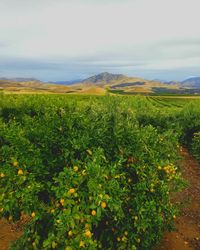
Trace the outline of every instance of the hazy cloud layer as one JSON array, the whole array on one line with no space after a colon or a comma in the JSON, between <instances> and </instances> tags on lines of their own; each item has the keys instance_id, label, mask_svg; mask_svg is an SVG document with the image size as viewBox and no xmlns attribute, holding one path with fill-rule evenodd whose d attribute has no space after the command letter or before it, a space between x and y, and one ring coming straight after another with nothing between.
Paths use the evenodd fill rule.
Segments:
<instances>
[{"instance_id":1,"label":"hazy cloud layer","mask_svg":"<svg viewBox=\"0 0 200 250\"><path fill-rule=\"evenodd\" d=\"M59 0L55 1L51 0L0 0L0 76L18 76L37 77L43 80L72 79L81 78L104 71L140 76L147 78L180 79L193 75L200 75L200 17L199 13L200 5L200 0L130 0Z\"/></svg>"}]
</instances>

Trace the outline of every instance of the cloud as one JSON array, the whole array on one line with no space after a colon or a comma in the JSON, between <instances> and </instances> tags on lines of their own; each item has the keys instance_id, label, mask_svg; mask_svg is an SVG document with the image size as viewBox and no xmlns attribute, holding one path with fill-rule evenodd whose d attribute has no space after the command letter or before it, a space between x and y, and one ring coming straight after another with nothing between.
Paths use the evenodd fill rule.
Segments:
<instances>
[{"instance_id":1,"label":"cloud","mask_svg":"<svg viewBox=\"0 0 200 250\"><path fill-rule=\"evenodd\" d=\"M1 69L5 69L26 70L53 70L58 69L62 66L61 65L54 62L44 61L40 60L36 60L24 58L11 58L13 57L9 58L0 59L0 65Z\"/></svg>"},{"instance_id":2,"label":"cloud","mask_svg":"<svg viewBox=\"0 0 200 250\"><path fill-rule=\"evenodd\" d=\"M7 44L3 42L0 42L0 49L3 48L7 47Z\"/></svg>"},{"instance_id":3,"label":"cloud","mask_svg":"<svg viewBox=\"0 0 200 250\"><path fill-rule=\"evenodd\" d=\"M8 74L12 72L20 74L25 70L39 75L43 78L63 76L67 75L71 78L100 71L106 69L135 75L135 68L141 74L146 74L147 70L165 71L182 68L182 72L187 70L189 75L192 66L195 70L199 64L200 52L200 34L199 25L200 21L199 10L200 4L199 0L170 0L166 1L154 0L86 0L31 0L27 1L23 0L0 0L0 31L1 35L0 50L1 66Z\"/></svg>"}]
</instances>

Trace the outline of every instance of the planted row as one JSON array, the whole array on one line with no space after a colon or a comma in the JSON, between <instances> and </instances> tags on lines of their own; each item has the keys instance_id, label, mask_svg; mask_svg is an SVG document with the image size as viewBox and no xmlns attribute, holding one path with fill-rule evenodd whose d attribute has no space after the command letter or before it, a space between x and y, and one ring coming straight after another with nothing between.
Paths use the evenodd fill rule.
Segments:
<instances>
[{"instance_id":1,"label":"planted row","mask_svg":"<svg viewBox=\"0 0 200 250\"><path fill-rule=\"evenodd\" d=\"M146 106L146 101L139 98L134 99L134 104L131 99L106 97L82 99L78 97L74 99L58 96L23 96L17 97L9 96L2 105L1 128L1 165L0 169L1 177L0 196L1 216L13 221L19 220L22 215L29 218L22 237L13 244L12 249L86 249L151 249L160 238L163 231L170 228L176 216L177 210L170 202L169 195L170 191L177 191L182 185L182 180L177 165L178 135L171 129L161 131L151 125L144 125L137 120L136 109L142 105ZM9 111L15 102L15 107Z\"/></svg>"}]
</instances>

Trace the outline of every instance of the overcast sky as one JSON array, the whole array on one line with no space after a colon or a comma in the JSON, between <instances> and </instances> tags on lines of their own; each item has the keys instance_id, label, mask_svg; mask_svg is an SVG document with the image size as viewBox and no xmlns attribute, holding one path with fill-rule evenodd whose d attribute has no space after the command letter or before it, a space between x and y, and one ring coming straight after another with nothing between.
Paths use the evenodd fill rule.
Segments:
<instances>
[{"instance_id":1,"label":"overcast sky","mask_svg":"<svg viewBox=\"0 0 200 250\"><path fill-rule=\"evenodd\" d=\"M200 0L0 0L0 77L34 77L43 80L63 80L80 79L105 71L113 73L121 73L133 76L139 76L150 79L181 80L191 76L200 76Z\"/></svg>"}]
</instances>

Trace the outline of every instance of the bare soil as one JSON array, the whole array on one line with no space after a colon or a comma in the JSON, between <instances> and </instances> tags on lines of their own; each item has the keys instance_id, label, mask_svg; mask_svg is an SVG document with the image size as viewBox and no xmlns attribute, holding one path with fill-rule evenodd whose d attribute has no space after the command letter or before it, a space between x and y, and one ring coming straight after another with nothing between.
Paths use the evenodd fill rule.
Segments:
<instances>
[{"instance_id":1,"label":"bare soil","mask_svg":"<svg viewBox=\"0 0 200 250\"><path fill-rule=\"evenodd\" d=\"M159 250L200 250L200 166L194 158L190 156L187 150L183 149L181 153L183 159L181 162L181 169L183 176L189 183L188 187L182 192L178 194L175 198L175 202L180 204L184 204L182 211L180 215L176 220L175 224L176 230L172 232L166 232L160 244L156 249ZM0 222L0 250L8 250L10 243L18 238L23 233L22 227L18 224L11 224L3 218Z\"/></svg>"},{"instance_id":2,"label":"bare soil","mask_svg":"<svg viewBox=\"0 0 200 250\"><path fill-rule=\"evenodd\" d=\"M200 164L191 156L189 154L187 150L183 149L181 153L183 159L180 165L183 177L188 181L188 186L183 192L179 193L175 198L175 203L183 204L183 208L180 215L176 220L175 225L176 230L172 232L166 232L160 244L156 250L200 250Z\"/></svg>"},{"instance_id":3,"label":"bare soil","mask_svg":"<svg viewBox=\"0 0 200 250\"><path fill-rule=\"evenodd\" d=\"M0 250L8 250L10 245L12 241L14 241L19 237L22 235L22 228L17 225L10 223L6 220L5 219L1 219L0 222Z\"/></svg>"}]
</instances>

